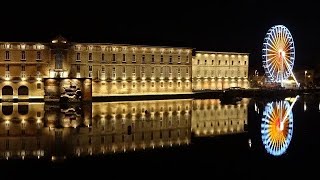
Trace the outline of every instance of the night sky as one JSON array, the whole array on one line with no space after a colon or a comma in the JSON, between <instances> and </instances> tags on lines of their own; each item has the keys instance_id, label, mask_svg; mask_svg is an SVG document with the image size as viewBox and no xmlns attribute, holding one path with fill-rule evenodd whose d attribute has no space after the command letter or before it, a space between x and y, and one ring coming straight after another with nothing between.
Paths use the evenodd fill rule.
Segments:
<instances>
[{"instance_id":1,"label":"night sky","mask_svg":"<svg viewBox=\"0 0 320 180\"><path fill-rule=\"evenodd\" d=\"M296 50L296 67L316 66L320 55L318 44L320 37L319 32L320 12L315 2L309 3L302 1L298 3L288 1L284 2L274 1L214 1L210 4L202 2L184 3L162 2L150 1L146 3L134 3L124 7L124 2L117 4L99 4L88 1L84 4L70 5L56 2L52 4L44 4L39 7L33 6L26 8L21 7L9 12L12 15L6 16L4 11L1 16L2 25L0 33L0 41L35 41L48 42L59 33L70 41L81 42L95 42L141 44L154 45L183 46L192 47L198 50L244 52L250 53L250 68L262 68L261 57L261 50L264 37L267 31L271 26L279 24L285 25L290 31L294 38Z\"/></svg>"}]
</instances>

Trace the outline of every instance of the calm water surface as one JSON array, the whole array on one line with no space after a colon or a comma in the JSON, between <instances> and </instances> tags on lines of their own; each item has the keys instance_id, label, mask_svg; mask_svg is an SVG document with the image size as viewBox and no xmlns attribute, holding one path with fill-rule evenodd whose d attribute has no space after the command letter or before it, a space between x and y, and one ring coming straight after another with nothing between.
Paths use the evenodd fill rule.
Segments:
<instances>
[{"instance_id":1,"label":"calm water surface","mask_svg":"<svg viewBox=\"0 0 320 180\"><path fill-rule=\"evenodd\" d=\"M199 100L185 99L146 101L112 102L102 103L61 105L38 103L0 103L0 167L4 175L12 178L19 175L26 177L32 172L44 173L53 177L60 177L62 173L81 178L84 174L94 177L104 173L106 177L120 177L124 176L148 178L150 172L153 176L166 178L169 174L187 178L191 176L207 177L258 179L272 177L288 178L298 175L308 176L317 175L319 158L319 119L320 99L311 95L281 99L243 99L239 102L231 104L225 104L217 99L207 99Z\"/></svg>"}]
</instances>

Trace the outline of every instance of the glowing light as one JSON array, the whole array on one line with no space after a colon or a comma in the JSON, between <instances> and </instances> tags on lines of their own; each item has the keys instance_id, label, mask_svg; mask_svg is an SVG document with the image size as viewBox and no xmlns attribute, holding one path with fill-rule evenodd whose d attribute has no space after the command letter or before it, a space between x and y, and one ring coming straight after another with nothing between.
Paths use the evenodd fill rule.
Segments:
<instances>
[{"instance_id":1,"label":"glowing light","mask_svg":"<svg viewBox=\"0 0 320 180\"><path fill-rule=\"evenodd\" d=\"M261 125L261 129L262 141L267 152L275 156L279 156L283 154L287 149L290 143L292 137L293 129L293 117L292 108L288 101L281 101L277 102L272 102L267 104L264 110Z\"/></svg>"},{"instance_id":2,"label":"glowing light","mask_svg":"<svg viewBox=\"0 0 320 180\"><path fill-rule=\"evenodd\" d=\"M293 76L293 77L298 86L300 84L296 80L292 71L294 65L295 53L294 43L293 38L289 30L285 26L281 25L277 25L270 28L267 33L264 40L262 52L263 64L264 68L269 81L274 82L280 83L283 85L283 81L288 79L289 76Z\"/></svg>"}]
</instances>

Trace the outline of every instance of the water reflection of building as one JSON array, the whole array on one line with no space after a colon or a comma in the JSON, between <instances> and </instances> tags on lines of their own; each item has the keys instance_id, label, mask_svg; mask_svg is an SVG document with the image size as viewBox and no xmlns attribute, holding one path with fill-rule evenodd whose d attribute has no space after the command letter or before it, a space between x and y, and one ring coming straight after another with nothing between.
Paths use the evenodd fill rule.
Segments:
<instances>
[{"instance_id":1,"label":"water reflection of building","mask_svg":"<svg viewBox=\"0 0 320 180\"><path fill-rule=\"evenodd\" d=\"M75 103L66 105L60 104L56 105L40 103L0 103L0 158L41 158L45 157L54 159L67 157L93 155L118 152L124 152L147 149L176 146L189 144L191 140L191 130L198 136L214 135L236 133L244 131L243 127L247 122L247 99L243 99L238 105L221 105L218 99L205 100L179 99L177 100L136 101L124 102L105 102L89 104L81 104Z\"/></svg>"},{"instance_id":2,"label":"water reflection of building","mask_svg":"<svg viewBox=\"0 0 320 180\"><path fill-rule=\"evenodd\" d=\"M244 132L244 125L247 124L247 108L249 100L244 98L236 105L221 105L219 99L193 100L192 119L192 132L197 136L205 136L225 134L231 134L235 133Z\"/></svg>"},{"instance_id":3,"label":"water reflection of building","mask_svg":"<svg viewBox=\"0 0 320 180\"><path fill-rule=\"evenodd\" d=\"M15 103L7 104L4 103L0 104L1 109L0 130L0 158L8 158L49 157L53 159L60 157L98 154L139 150L151 148L176 146L190 143L191 110L192 100L185 100L169 100L147 101L95 103L91 105L71 105L67 107L47 105L40 103L19 104Z\"/></svg>"},{"instance_id":4,"label":"water reflection of building","mask_svg":"<svg viewBox=\"0 0 320 180\"><path fill-rule=\"evenodd\" d=\"M43 103L0 103L1 110L0 115L0 158L19 157L23 158L31 156L34 157L40 157L44 156L44 151L50 151L50 138L48 135L48 129L44 128L44 121Z\"/></svg>"},{"instance_id":5,"label":"water reflection of building","mask_svg":"<svg viewBox=\"0 0 320 180\"><path fill-rule=\"evenodd\" d=\"M117 102L103 103L93 103L92 107L93 113L93 121L91 129L85 129L72 137L75 150L78 155L82 154L99 153L131 151L138 149L152 148L185 144L190 142L191 107L192 99L187 100L172 100L150 101Z\"/></svg>"}]
</instances>

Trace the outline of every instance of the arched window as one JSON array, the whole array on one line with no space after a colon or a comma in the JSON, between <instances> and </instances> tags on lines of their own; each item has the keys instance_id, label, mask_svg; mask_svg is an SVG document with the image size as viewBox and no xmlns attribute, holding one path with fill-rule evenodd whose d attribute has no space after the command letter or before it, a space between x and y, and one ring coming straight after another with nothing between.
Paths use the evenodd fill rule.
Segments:
<instances>
[{"instance_id":1,"label":"arched window","mask_svg":"<svg viewBox=\"0 0 320 180\"><path fill-rule=\"evenodd\" d=\"M28 89L28 87L24 86L20 86L18 89L18 95L28 95L29 94Z\"/></svg>"},{"instance_id":2,"label":"arched window","mask_svg":"<svg viewBox=\"0 0 320 180\"><path fill-rule=\"evenodd\" d=\"M2 89L2 95L13 95L13 88L10 86L4 86Z\"/></svg>"}]
</instances>

